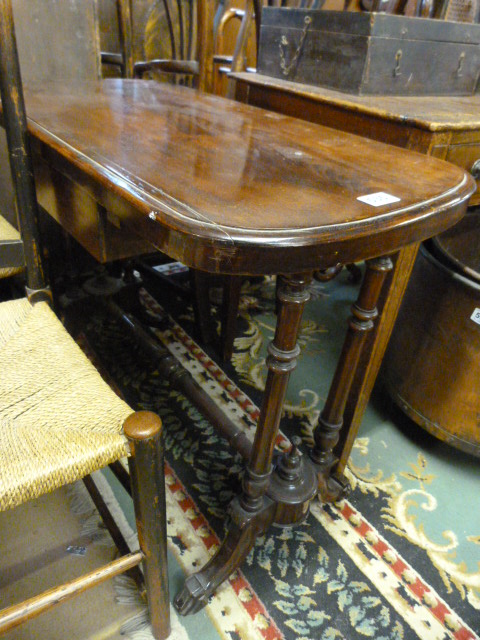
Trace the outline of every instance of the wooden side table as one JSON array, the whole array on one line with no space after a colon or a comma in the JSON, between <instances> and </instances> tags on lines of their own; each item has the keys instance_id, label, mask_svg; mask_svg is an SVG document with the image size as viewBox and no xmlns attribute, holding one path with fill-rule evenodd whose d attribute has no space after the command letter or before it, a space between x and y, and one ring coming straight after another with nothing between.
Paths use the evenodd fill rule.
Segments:
<instances>
[{"instance_id":1,"label":"wooden side table","mask_svg":"<svg viewBox=\"0 0 480 640\"><path fill-rule=\"evenodd\" d=\"M238 100L273 111L394 145L446 160L468 170L479 184L480 178L480 95L468 97L405 97L355 96L328 89L308 86L251 73L236 73L230 75L236 82L236 96ZM396 318L418 251L419 244L411 244L398 252L390 279L392 283L379 305L380 317L376 336L371 335L359 369L365 371L364 377L356 376L344 416L344 427L336 451L338 457L337 474L342 474L347 462L388 343ZM477 189L470 199L470 205L480 204L480 193ZM399 166L397 171L402 172L403 168Z\"/></svg>"},{"instance_id":2,"label":"wooden side table","mask_svg":"<svg viewBox=\"0 0 480 640\"><path fill-rule=\"evenodd\" d=\"M103 220L115 217L118 244L123 236L129 251L132 236L150 243L159 250L197 270L230 276L280 274L276 334L268 349L266 387L252 444L235 424L232 432L221 419L215 424L247 461L240 493L230 505L231 525L224 541L204 568L189 577L175 601L182 615L200 609L220 583L239 566L255 542L271 523L292 524L302 521L316 492L325 500L337 498L349 487L331 471L336 461L335 450L352 381L363 379L365 368L359 366L368 334L376 334L377 301L392 267L391 254L443 231L462 219L475 182L462 169L439 160L229 100L162 83L121 79L89 83L47 83L25 89L39 203L96 256L110 228L95 221L94 212ZM303 457L296 446L278 460L273 455L289 376L295 367L298 353L297 337L312 271L366 259L367 269L350 321L334 380L314 434L315 445ZM145 331L136 335L145 343ZM90 202L88 216L83 204Z\"/></svg>"}]
</instances>

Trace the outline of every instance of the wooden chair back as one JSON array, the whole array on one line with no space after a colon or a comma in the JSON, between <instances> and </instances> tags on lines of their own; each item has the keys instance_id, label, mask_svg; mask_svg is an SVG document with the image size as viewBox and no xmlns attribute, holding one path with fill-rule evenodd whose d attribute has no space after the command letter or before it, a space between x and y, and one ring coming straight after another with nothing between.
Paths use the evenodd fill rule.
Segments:
<instances>
[{"instance_id":1,"label":"wooden chair back","mask_svg":"<svg viewBox=\"0 0 480 640\"><path fill-rule=\"evenodd\" d=\"M24 253L27 270L27 289L33 293L45 290L46 282L42 261L42 255L38 227L38 209L32 159L29 144L26 114L16 38L13 23L12 7L10 2L2 2L0 14L0 88L4 122L8 148L17 150L17 153L8 153L15 196L15 201L19 225L24 245Z\"/></svg>"},{"instance_id":2,"label":"wooden chair back","mask_svg":"<svg viewBox=\"0 0 480 640\"><path fill-rule=\"evenodd\" d=\"M18 51L24 82L41 82L48 79L74 80L99 78L101 73L96 12L96 0L70 0L66 3L55 0L12 0L15 23ZM16 224L14 212L14 197L4 130L0 130L0 213L12 223ZM52 25L61 25L61 28L55 28L52 34Z\"/></svg>"},{"instance_id":3,"label":"wooden chair back","mask_svg":"<svg viewBox=\"0 0 480 640\"><path fill-rule=\"evenodd\" d=\"M127 0L116 0L119 35L120 54L102 53L102 63L118 65L124 77L148 77L160 80L170 79L177 83L187 84L210 93L213 87L214 24L215 8L212 0L141 0L132 4Z\"/></svg>"}]
</instances>

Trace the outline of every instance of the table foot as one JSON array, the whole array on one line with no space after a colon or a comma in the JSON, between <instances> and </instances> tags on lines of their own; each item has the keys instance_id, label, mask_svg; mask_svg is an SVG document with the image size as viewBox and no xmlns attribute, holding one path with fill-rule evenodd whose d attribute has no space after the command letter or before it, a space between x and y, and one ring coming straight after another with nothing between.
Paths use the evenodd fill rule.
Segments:
<instances>
[{"instance_id":1,"label":"table foot","mask_svg":"<svg viewBox=\"0 0 480 640\"><path fill-rule=\"evenodd\" d=\"M174 599L174 605L179 614L184 615L196 613L207 604L209 598L220 584L232 574L244 560L253 546L257 536L264 532L272 522L275 514L275 503L265 497L262 508L254 513L250 513L241 506L239 499L235 498L231 505L232 524L225 539L215 554L202 570L190 576L186 579L183 587Z\"/></svg>"},{"instance_id":2,"label":"table foot","mask_svg":"<svg viewBox=\"0 0 480 640\"><path fill-rule=\"evenodd\" d=\"M345 498L351 493L351 486L348 480L344 474L339 474L335 473L326 475L320 471L317 476L318 478L318 495L321 502L336 502Z\"/></svg>"},{"instance_id":3,"label":"table foot","mask_svg":"<svg viewBox=\"0 0 480 640\"><path fill-rule=\"evenodd\" d=\"M274 338L268 349L267 365L268 371L264 396L253 444L242 482L242 495L231 503L232 522L227 536L215 555L202 570L187 579L183 588L175 599L174 604L181 615L197 612L207 603L209 597L215 590L242 562L253 546L257 536L264 532L274 520L286 524L302 519L308 509L308 502L316 493L316 476L311 464L305 464L296 446L273 471L272 465L275 439L277 435L289 376L295 367L298 354L297 338L304 307L309 298L308 286L311 274L293 274L282 277L277 292L278 304L276 329ZM266 494L271 489L273 498Z\"/></svg>"}]
</instances>

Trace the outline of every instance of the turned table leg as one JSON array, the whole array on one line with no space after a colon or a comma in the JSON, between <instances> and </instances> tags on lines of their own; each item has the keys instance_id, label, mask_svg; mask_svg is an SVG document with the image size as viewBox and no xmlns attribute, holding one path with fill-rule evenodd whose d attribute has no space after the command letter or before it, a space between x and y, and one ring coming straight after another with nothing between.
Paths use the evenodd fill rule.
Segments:
<instances>
[{"instance_id":1,"label":"turned table leg","mask_svg":"<svg viewBox=\"0 0 480 640\"><path fill-rule=\"evenodd\" d=\"M394 265L385 282L378 305L379 315L375 330L371 332L367 338L347 402L344 417L344 425L340 434L340 438L335 450L335 457L339 460L334 466L334 473L342 474L347 464L353 444L357 434L389 341L414 264L418 252L419 244L414 243L403 248L392 257Z\"/></svg>"},{"instance_id":2,"label":"turned table leg","mask_svg":"<svg viewBox=\"0 0 480 640\"><path fill-rule=\"evenodd\" d=\"M264 396L253 446L244 476L241 496L233 501L230 507L232 523L225 539L215 555L202 570L188 577L183 588L175 599L175 606L181 614L194 613L206 604L210 595L240 564L253 546L256 538L275 520L278 511L279 518L300 518L305 514L308 503L315 495L316 487L312 490L308 478L311 465L300 462L298 452L295 447L289 458L280 465L280 474L275 474L275 480L271 495L267 495L272 478L274 445L278 431L289 375L295 367L299 350L297 338L304 307L310 296L307 289L311 277L302 274L283 277L278 290L278 314L275 336L269 347L267 361L268 372ZM288 492L290 486L295 484L295 477L300 479L294 491L299 490L302 496L296 507L285 510L285 505L277 502L277 496Z\"/></svg>"},{"instance_id":3,"label":"turned table leg","mask_svg":"<svg viewBox=\"0 0 480 640\"><path fill-rule=\"evenodd\" d=\"M357 301L353 305L347 333L327 399L314 433L314 447L309 455L316 467L318 475L318 488L321 499L325 501L332 501L340 498L348 493L349 487L344 477L339 474L330 474L337 460L334 451L339 439L342 428L345 409L360 360L367 335L374 327L374 321L378 314L377 305L386 276L393 266L389 256L367 260L366 272Z\"/></svg>"}]
</instances>

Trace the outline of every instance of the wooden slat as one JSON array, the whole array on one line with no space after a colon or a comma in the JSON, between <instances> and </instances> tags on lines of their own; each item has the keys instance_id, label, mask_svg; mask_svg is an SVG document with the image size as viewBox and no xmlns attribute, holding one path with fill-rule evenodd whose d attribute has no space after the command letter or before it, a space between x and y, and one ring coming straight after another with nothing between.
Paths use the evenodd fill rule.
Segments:
<instances>
[{"instance_id":1,"label":"wooden slat","mask_svg":"<svg viewBox=\"0 0 480 640\"><path fill-rule=\"evenodd\" d=\"M86 590L97 585L138 565L143 559L143 553L137 551L112 562L79 578L56 587L16 605L3 609L0 613L0 634L10 630L22 623L35 617L56 605L61 603Z\"/></svg>"}]
</instances>

